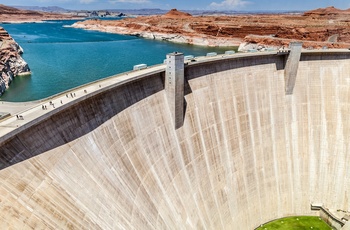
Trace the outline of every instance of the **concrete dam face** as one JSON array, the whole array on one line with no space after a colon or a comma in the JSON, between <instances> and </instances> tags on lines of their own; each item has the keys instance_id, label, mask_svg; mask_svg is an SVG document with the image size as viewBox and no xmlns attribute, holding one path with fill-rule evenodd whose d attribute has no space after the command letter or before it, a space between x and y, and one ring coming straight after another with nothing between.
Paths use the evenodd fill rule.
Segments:
<instances>
[{"instance_id":1,"label":"concrete dam face","mask_svg":"<svg viewBox=\"0 0 350 230\"><path fill-rule=\"evenodd\" d=\"M0 143L1 160L0 209L0 229L239 229L253 229L261 224L276 218L292 215L313 215L309 203L319 202L330 208L349 210L350 182L350 119L350 52L324 52L302 52L292 94L285 94L285 57L269 53L256 55L225 58L189 64L185 67L184 115L181 127L175 128L165 92L165 72L161 71L112 87L90 96L64 109L59 110Z\"/></svg>"}]
</instances>

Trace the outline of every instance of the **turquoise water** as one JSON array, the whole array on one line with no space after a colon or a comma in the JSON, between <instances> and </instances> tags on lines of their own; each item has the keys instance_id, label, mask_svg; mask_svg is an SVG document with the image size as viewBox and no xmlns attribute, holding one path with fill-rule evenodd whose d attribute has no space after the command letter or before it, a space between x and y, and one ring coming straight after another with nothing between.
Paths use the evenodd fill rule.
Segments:
<instances>
[{"instance_id":1,"label":"turquoise water","mask_svg":"<svg viewBox=\"0 0 350 230\"><path fill-rule=\"evenodd\" d=\"M127 71L132 70L133 66L137 64L144 63L148 65L153 65L162 63L165 58L166 54L175 51L182 52L186 55L202 56L209 52L215 52L222 53L229 48L207 48L198 46L177 44L166 42L150 40L135 37L91 31L66 27L63 25L71 25L76 21L52 21L43 23L1 24L20 45L24 50L23 58L28 63L32 73L31 77L26 76L16 77L15 79L0 100L17 102L22 101L28 101L42 99L50 96L86 83Z\"/></svg>"}]
</instances>

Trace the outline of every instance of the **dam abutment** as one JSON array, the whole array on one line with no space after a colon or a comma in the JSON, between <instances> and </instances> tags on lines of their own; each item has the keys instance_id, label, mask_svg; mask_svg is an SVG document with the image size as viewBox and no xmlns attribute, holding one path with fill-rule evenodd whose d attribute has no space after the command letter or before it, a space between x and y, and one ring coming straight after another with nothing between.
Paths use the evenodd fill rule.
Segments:
<instances>
[{"instance_id":1,"label":"dam abutment","mask_svg":"<svg viewBox=\"0 0 350 230\"><path fill-rule=\"evenodd\" d=\"M346 50L302 51L297 70L292 94L286 96L284 58L273 52L253 54L244 54L198 59L185 65L183 88L184 108L181 127L175 128L167 97L165 68L155 73L104 89L58 111L2 141L0 147L2 165L0 190L2 227L105 229L253 229L263 223L285 216L314 214L310 207L310 202L318 202L329 208L350 210L349 192L350 176L347 164L350 159L350 120L348 115L350 110L350 52Z\"/></svg>"}]
</instances>

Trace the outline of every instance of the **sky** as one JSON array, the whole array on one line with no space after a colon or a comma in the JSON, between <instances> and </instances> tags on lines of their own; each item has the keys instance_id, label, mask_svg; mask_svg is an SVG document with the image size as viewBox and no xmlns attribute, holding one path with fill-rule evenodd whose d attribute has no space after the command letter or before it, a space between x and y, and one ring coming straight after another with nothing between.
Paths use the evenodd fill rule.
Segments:
<instances>
[{"instance_id":1,"label":"sky","mask_svg":"<svg viewBox=\"0 0 350 230\"><path fill-rule=\"evenodd\" d=\"M11 6L58 6L63 8L76 10L81 9L91 10L108 9L143 9L148 8L171 9L176 8L179 10L226 10L249 11L280 11L308 10L333 6L340 9L346 9L350 8L350 0L1 0L0 4Z\"/></svg>"}]
</instances>

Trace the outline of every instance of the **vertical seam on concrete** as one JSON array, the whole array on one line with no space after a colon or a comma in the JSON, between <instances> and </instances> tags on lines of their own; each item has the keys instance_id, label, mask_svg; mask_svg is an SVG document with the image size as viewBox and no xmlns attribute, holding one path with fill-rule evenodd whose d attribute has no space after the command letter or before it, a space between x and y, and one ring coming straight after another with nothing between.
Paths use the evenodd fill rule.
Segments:
<instances>
[{"instance_id":1,"label":"vertical seam on concrete","mask_svg":"<svg viewBox=\"0 0 350 230\"><path fill-rule=\"evenodd\" d=\"M254 130L252 126L253 122L252 121L252 114L250 102L250 97L248 87L246 82L250 80L247 78L253 77L251 73L248 73L243 82L244 86L245 96L246 105L246 109L249 119L249 125L250 137L252 145L252 152L254 164L254 165L252 166L256 168L257 164L256 163L256 150L255 145ZM258 179L257 170L254 170L255 182L256 190L258 191L258 195L259 197L261 196L260 191L258 184ZM259 213L261 213L261 204L259 201ZM256 91L255 87L254 86L253 92L255 95Z\"/></svg>"},{"instance_id":2,"label":"vertical seam on concrete","mask_svg":"<svg viewBox=\"0 0 350 230\"><path fill-rule=\"evenodd\" d=\"M293 93L293 90L295 86L295 83L297 75L300 57L301 55L302 43L298 42L292 42L290 45L290 52L287 59L285 67L285 89L286 95L289 95Z\"/></svg>"}]
</instances>

